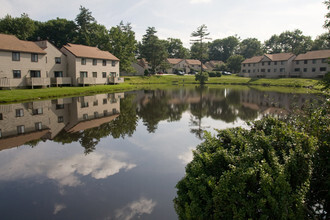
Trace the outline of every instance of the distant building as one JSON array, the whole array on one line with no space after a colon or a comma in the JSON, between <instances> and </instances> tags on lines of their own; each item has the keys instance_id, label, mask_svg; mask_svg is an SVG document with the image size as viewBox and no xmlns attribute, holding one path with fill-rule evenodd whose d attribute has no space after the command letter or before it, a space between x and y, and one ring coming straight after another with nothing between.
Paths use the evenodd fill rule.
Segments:
<instances>
[{"instance_id":1,"label":"distant building","mask_svg":"<svg viewBox=\"0 0 330 220\"><path fill-rule=\"evenodd\" d=\"M329 67L328 60L330 56L330 50L319 50L317 51L312 51L296 56L294 54L290 53L266 54L262 56L257 56L244 60L241 65L241 72L237 75L248 77L280 78L283 77L298 77L311 78L322 77L329 71Z\"/></svg>"},{"instance_id":2,"label":"distant building","mask_svg":"<svg viewBox=\"0 0 330 220\"><path fill-rule=\"evenodd\" d=\"M221 66L225 64L223 61L213 60L209 61L208 61L203 65L205 65L208 71L212 71L216 69L216 68Z\"/></svg>"}]
</instances>

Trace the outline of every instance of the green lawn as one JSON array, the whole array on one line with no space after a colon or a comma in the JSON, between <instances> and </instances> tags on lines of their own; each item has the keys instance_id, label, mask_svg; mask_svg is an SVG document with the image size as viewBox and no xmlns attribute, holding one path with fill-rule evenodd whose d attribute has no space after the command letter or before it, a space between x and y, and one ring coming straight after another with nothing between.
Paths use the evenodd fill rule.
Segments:
<instances>
[{"instance_id":1,"label":"green lawn","mask_svg":"<svg viewBox=\"0 0 330 220\"><path fill-rule=\"evenodd\" d=\"M41 89L26 89L4 90L0 90L0 103L8 103L28 101L32 100L56 98L61 97L89 95L100 93L107 93L130 91L140 89L152 89L172 87L176 85L198 85L194 76L188 75L184 76L170 75L164 75L160 76L140 77L139 76L125 77L125 83L118 85L104 85L80 87L56 87ZM265 86L260 89L268 90L293 92L299 89L300 92L304 92L306 87L318 89L317 85L318 80L312 79L291 78L271 79L253 79L244 77L240 77L233 75L228 76L216 77L211 78L206 82L208 86L232 85L257 86Z\"/></svg>"}]
</instances>

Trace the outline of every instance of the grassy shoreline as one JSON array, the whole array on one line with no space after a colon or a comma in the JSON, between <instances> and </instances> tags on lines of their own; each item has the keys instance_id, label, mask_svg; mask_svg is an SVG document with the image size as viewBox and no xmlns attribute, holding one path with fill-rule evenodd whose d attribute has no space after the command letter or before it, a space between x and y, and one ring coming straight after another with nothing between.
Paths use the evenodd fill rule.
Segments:
<instances>
[{"instance_id":1,"label":"grassy shoreline","mask_svg":"<svg viewBox=\"0 0 330 220\"><path fill-rule=\"evenodd\" d=\"M159 76L141 77L135 76L125 77L125 83L118 85L104 85L81 87L54 87L42 89L26 89L4 90L0 90L0 103L4 104L9 103L49 99L54 98L90 95L104 93L124 92L147 88L148 89L156 89L161 87L165 88L171 85L199 85L195 80L194 76L185 76L167 75L165 76ZM319 87L316 83L320 80L312 79L291 78L271 79L256 79L233 76L224 76L220 77L211 78L206 82L206 86L213 86L234 85L250 86L256 88L261 87L269 91L298 92L300 93L311 92L305 88L313 88L313 92L318 92Z\"/></svg>"}]
</instances>

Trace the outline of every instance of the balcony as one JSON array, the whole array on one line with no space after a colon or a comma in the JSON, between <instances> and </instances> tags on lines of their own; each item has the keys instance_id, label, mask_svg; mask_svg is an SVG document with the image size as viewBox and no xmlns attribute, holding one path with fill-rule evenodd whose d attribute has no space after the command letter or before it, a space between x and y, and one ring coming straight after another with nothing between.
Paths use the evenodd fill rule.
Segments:
<instances>
[{"instance_id":1,"label":"balcony","mask_svg":"<svg viewBox=\"0 0 330 220\"><path fill-rule=\"evenodd\" d=\"M28 77L27 76L26 81L27 86L32 86L32 88L35 86L50 86L50 78L33 77Z\"/></svg>"},{"instance_id":2,"label":"balcony","mask_svg":"<svg viewBox=\"0 0 330 220\"><path fill-rule=\"evenodd\" d=\"M72 84L72 80L71 77L54 77L56 78L51 78L51 84L54 85L58 86L59 85L70 85Z\"/></svg>"},{"instance_id":3,"label":"balcony","mask_svg":"<svg viewBox=\"0 0 330 220\"><path fill-rule=\"evenodd\" d=\"M78 84L87 85L92 85L94 84L95 86L96 82L96 78L80 77L78 79L77 77L77 82Z\"/></svg>"},{"instance_id":4,"label":"balcony","mask_svg":"<svg viewBox=\"0 0 330 220\"><path fill-rule=\"evenodd\" d=\"M11 79L7 78L0 78L0 89L1 87L6 88L11 87Z\"/></svg>"},{"instance_id":5,"label":"balcony","mask_svg":"<svg viewBox=\"0 0 330 220\"><path fill-rule=\"evenodd\" d=\"M124 78L122 77L109 77L109 83L113 84L124 83Z\"/></svg>"}]
</instances>

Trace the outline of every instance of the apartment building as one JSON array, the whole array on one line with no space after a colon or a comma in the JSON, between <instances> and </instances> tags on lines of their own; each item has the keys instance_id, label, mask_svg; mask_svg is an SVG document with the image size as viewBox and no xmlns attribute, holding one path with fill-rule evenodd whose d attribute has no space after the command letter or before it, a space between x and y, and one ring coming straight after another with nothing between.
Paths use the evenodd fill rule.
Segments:
<instances>
[{"instance_id":1,"label":"apartment building","mask_svg":"<svg viewBox=\"0 0 330 220\"><path fill-rule=\"evenodd\" d=\"M172 68L167 69L167 73L173 74L177 71L175 70L182 70L187 73L188 70L187 69L188 66L185 59L173 58L167 58L167 63L169 63L171 67Z\"/></svg>"},{"instance_id":2,"label":"apartment building","mask_svg":"<svg viewBox=\"0 0 330 220\"><path fill-rule=\"evenodd\" d=\"M12 35L0 34L0 87L6 88L25 87L44 86L42 87L50 86L50 79L47 74L46 67L46 52L39 47L36 43L27 41L23 41Z\"/></svg>"},{"instance_id":3,"label":"apartment building","mask_svg":"<svg viewBox=\"0 0 330 220\"><path fill-rule=\"evenodd\" d=\"M216 68L221 66L225 64L223 61L215 60L209 60L211 61L207 61L205 64L206 67L208 71L212 71L216 69Z\"/></svg>"},{"instance_id":4,"label":"apartment building","mask_svg":"<svg viewBox=\"0 0 330 220\"><path fill-rule=\"evenodd\" d=\"M293 64L293 70L292 75L297 76L295 77L314 78L323 77L330 69L328 64L330 55L330 50L320 50L316 51L311 51L304 54L301 54L296 57Z\"/></svg>"},{"instance_id":5,"label":"apartment building","mask_svg":"<svg viewBox=\"0 0 330 220\"><path fill-rule=\"evenodd\" d=\"M82 85L111 84L122 83L124 79L120 78L119 67L119 59L114 56L110 52L100 50L96 47L91 47L82 45L70 44L66 45L60 50L47 41L39 41L35 42L19 40L18 38L12 35L0 34L0 88L35 87L43 87L67 85L73 85L77 86Z\"/></svg>"},{"instance_id":6,"label":"apartment building","mask_svg":"<svg viewBox=\"0 0 330 220\"><path fill-rule=\"evenodd\" d=\"M119 59L110 53L106 51L101 50L96 47L84 46L86 45L71 44L69 43L61 48L61 51L67 56L68 68L68 73L72 80L73 85L77 86L80 85L90 85L116 83L120 83L124 81L119 75Z\"/></svg>"},{"instance_id":7,"label":"apartment building","mask_svg":"<svg viewBox=\"0 0 330 220\"><path fill-rule=\"evenodd\" d=\"M241 76L251 77L274 78L289 77L291 74L292 66L292 62L296 56L291 53L279 53L275 54L266 54L262 56L256 56L249 59L244 60L241 65L241 72L238 74Z\"/></svg>"},{"instance_id":8,"label":"apartment building","mask_svg":"<svg viewBox=\"0 0 330 220\"><path fill-rule=\"evenodd\" d=\"M244 60L241 65L241 71L238 75L240 76L257 78L256 77L272 78L291 77L298 77L311 78L322 77L329 71L329 67L328 60L330 56L330 50L319 50L317 51L312 51L296 56L294 54L290 53L266 54L262 56L257 56Z\"/></svg>"}]
</instances>

